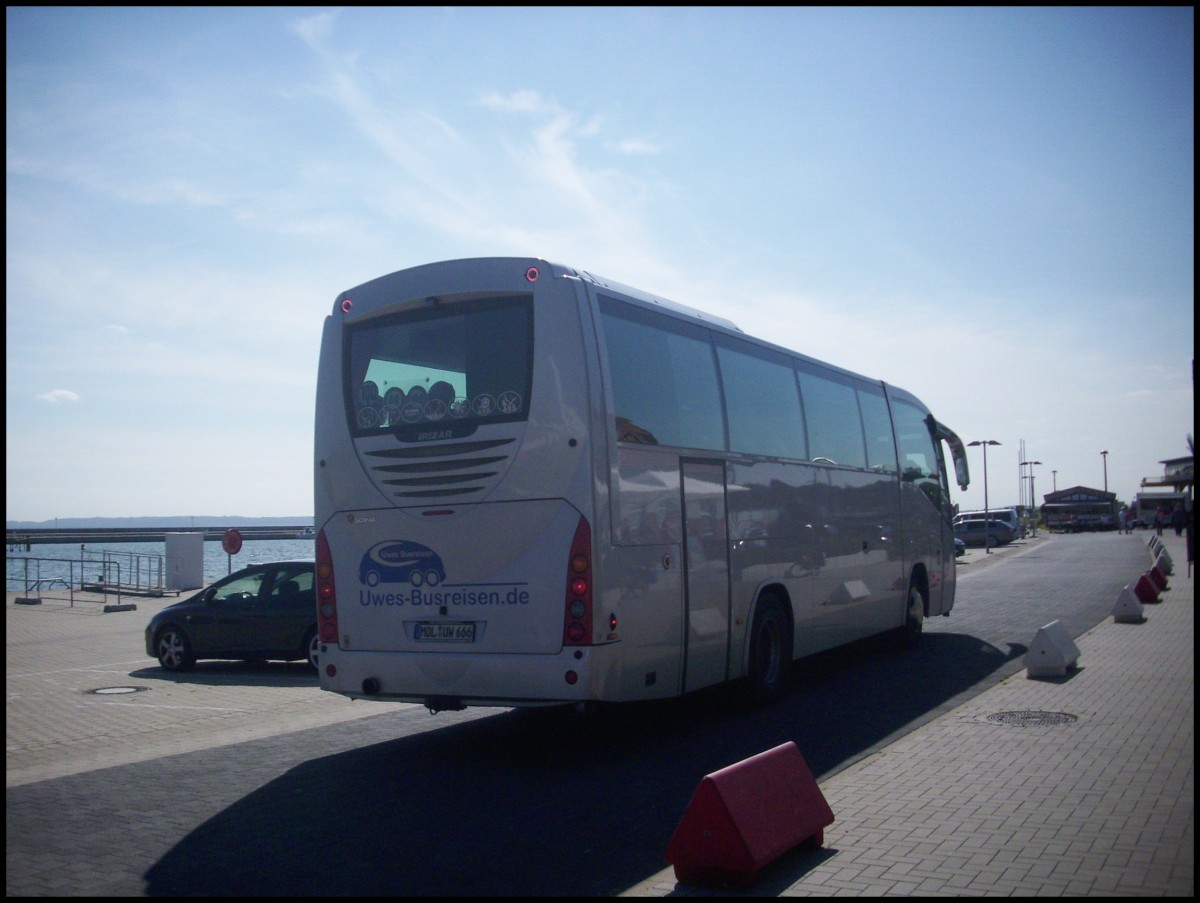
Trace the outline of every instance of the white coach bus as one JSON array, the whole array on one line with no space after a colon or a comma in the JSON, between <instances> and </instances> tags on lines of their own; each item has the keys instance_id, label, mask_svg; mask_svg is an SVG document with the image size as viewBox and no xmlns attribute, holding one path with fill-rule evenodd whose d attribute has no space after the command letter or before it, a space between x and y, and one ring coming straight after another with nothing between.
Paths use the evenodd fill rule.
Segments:
<instances>
[{"instance_id":1,"label":"white coach bus","mask_svg":"<svg viewBox=\"0 0 1200 903\"><path fill-rule=\"evenodd\" d=\"M486 258L430 263L376 279L339 295L323 329L315 413L315 515L321 688L353 698L421 702L434 712L471 706L534 706L662 699L735 679L760 703L779 697L793 659L886 631L916 642L925 617L950 614L955 592L955 557L944 441L963 489L969 475L962 442L909 393L743 334L734 324L582 271L536 259Z\"/></svg>"}]
</instances>

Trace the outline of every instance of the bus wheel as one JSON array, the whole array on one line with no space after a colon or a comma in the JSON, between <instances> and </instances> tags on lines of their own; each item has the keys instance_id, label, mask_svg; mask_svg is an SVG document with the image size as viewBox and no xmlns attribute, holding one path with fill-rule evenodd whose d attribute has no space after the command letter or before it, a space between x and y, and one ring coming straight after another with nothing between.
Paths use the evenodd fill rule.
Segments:
<instances>
[{"instance_id":1,"label":"bus wheel","mask_svg":"<svg viewBox=\"0 0 1200 903\"><path fill-rule=\"evenodd\" d=\"M925 599L920 587L914 580L910 585L908 593L905 622L902 632L903 644L907 647L914 647L918 645L922 635L925 606Z\"/></svg>"},{"instance_id":2,"label":"bus wheel","mask_svg":"<svg viewBox=\"0 0 1200 903\"><path fill-rule=\"evenodd\" d=\"M792 663L792 636L790 624L782 600L773 594L764 594L761 598L751 627L748 684L748 695L751 703L759 707L776 701L783 693Z\"/></svg>"}]
</instances>

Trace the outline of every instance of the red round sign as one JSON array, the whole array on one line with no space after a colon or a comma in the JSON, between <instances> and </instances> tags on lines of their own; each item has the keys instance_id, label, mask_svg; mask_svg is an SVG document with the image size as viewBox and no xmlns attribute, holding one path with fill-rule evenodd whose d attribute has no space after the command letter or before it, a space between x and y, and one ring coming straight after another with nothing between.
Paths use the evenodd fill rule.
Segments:
<instances>
[{"instance_id":1,"label":"red round sign","mask_svg":"<svg viewBox=\"0 0 1200 903\"><path fill-rule=\"evenodd\" d=\"M224 532L222 540L222 548L230 555L238 553L241 549L243 540L241 534L236 529L230 528Z\"/></svg>"}]
</instances>

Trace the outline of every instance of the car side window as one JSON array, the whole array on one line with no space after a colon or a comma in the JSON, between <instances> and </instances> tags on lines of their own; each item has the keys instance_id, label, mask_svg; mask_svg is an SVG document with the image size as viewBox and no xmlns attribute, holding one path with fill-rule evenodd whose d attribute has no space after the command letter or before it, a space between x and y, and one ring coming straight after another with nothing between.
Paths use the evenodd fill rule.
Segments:
<instances>
[{"instance_id":1,"label":"car side window","mask_svg":"<svg viewBox=\"0 0 1200 903\"><path fill-rule=\"evenodd\" d=\"M304 567L284 567L276 572L272 585L270 600L272 604L287 607L295 607L315 604L315 597L313 593L313 569Z\"/></svg>"},{"instance_id":2,"label":"car side window","mask_svg":"<svg viewBox=\"0 0 1200 903\"><path fill-rule=\"evenodd\" d=\"M211 600L228 605L248 605L256 600L261 592L264 576L263 571L257 571L238 578L226 584L216 587Z\"/></svg>"}]
</instances>

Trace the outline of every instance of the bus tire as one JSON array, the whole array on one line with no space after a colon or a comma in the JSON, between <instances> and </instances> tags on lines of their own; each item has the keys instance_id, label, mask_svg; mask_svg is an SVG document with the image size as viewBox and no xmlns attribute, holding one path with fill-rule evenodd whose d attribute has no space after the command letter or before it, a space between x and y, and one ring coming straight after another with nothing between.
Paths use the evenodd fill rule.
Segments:
<instances>
[{"instance_id":1,"label":"bus tire","mask_svg":"<svg viewBox=\"0 0 1200 903\"><path fill-rule=\"evenodd\" d=\"M783 694L792 665L792 632L791 623L781 599L773 593L764 593L759 601L750 631L747 690L750 703L755 706L763 706L777 701Z\"/></svg>"},{"instance_id":2,"label":"bus tire","mask_svg":"<svg viewBox=\"0 0 1200 903\"><path fill-rule=\"evenodd\" d=\"M924 615L925 615L925 602L924 591L915 579L910 582L906 604L905 623L901 630L901 637L903 645L908 648L914 648L919 644L922 636Z\"/></svg>"}]
</instances>

